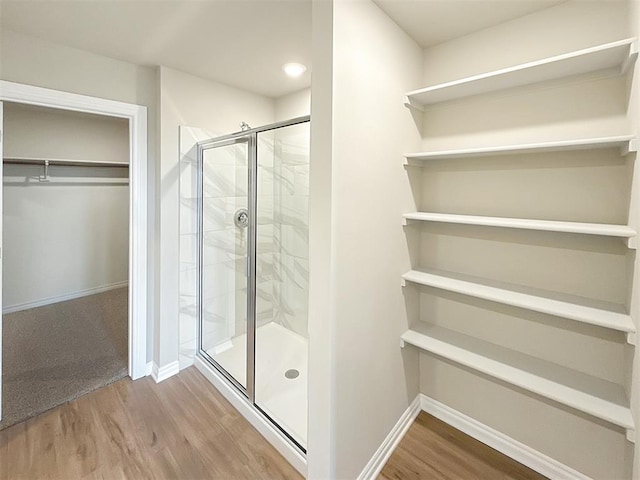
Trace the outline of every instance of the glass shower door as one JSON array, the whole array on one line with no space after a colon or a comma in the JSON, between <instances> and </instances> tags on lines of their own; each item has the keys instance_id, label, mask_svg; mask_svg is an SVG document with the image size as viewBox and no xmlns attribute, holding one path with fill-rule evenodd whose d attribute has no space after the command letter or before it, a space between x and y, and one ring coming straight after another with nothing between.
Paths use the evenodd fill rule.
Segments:
<instances>
[{"instance_id":1,"label":"glass shower door","mask_svg":"<svg viewBox=\"0 0 640 480\"><path fill-rule=\"evenodd\" d=\"M255 255L254 239L255 220L250 213L256 210L249 202L256 197L252 190L254 170L253 137L246 136L217 142L213 141L199 145L200 178L199 185L201 199L199 221L199 242L200 290L199 295L200 321L199 351L210 359L216 367L250 397L253 387L253 370L247 367L253 364L254 324L254 288L250 273L254 269Z\"/></svg>"},{"instance_id":2,"label":"glass shower door","mask_svg":"<svg viewBox=\"0 0 640 480\"><path fill-rule=\"evenodd\" d=\"M308 246L309 163L310 122L302 122L257 133L257 272L256 331L255 404L294 441L305 451L307 444L307 426L308 288L309 277Z\"/></svg>"}]
</instances>

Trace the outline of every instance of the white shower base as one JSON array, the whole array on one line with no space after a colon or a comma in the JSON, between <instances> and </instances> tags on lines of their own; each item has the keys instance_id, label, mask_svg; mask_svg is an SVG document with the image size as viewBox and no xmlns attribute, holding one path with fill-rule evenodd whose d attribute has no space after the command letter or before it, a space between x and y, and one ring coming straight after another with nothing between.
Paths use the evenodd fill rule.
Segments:
<instances>
[{"instance_id":1,"label":"white shower base","mask_svg":"<svg viewBox=\"0 0 640 480\"><path fill-rule=\"evenodd\" d=\"M301 445L306 449L307 439L307 385L308 343L307 339L285 328L279 324L272 322L256 329L256 369L255 373L256 391L256 404ZM246 333L232 339L225 344L226 348L221 352L217 349L211 348L206 352L241 384L246 386ZM285 372L291 369L298 370L299 376L293 379L285 378Z\"/></svg>"}]
</instances>

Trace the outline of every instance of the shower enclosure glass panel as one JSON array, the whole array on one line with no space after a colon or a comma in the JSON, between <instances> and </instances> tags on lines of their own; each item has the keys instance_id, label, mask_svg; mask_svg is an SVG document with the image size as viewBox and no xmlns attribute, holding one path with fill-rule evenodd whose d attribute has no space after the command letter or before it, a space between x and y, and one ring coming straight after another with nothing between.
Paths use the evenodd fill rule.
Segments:
<instances>
[{"instance_id":1,"label":"shower enclosure glass panel","mask_svg":"<svg viewBox=\"0 0 640 480\"><path fill-rule=\"evenodd\" d=\"M199 229L198 290L199 340L198 355L210 363L246 395L247 399L261 412L291 441L305 452L307 441L307 361L308 351L307 328L308 292L308 207L310 126L308 116L265 126L198 143L199 203L198 221Z\"/></svg>"},{"instance_id":2,"label":"shower enclosure glass panel","mask_svg":"<svg viewBox=\"0 0 640 480\"><path fill-rule=\"evenodd\" d=\"M310 127L308 122L258 133L257 165L258 169L257 200L257 309L255 392L255 404L302 447L306 449L307 425L307 356L308 280L309 276L308 253L309 137Z\"/></svg>"},{"instance_id":3,"label":"shower enclosure glass panel","mask_svg":"<svg viewBox=\"0 0 640 480\"><path fill-rule=\"evenodd\" d=\"M201 152L201 220L200 277L201 314L200 331L201 352L207 356L244 390L248 389L247 368L247 344L253 340L248 338L249 302L250 297L248 275L252 244L252 229L249 212L251 137L245 137L204 145Z\"/></svg>"}]
</instances>

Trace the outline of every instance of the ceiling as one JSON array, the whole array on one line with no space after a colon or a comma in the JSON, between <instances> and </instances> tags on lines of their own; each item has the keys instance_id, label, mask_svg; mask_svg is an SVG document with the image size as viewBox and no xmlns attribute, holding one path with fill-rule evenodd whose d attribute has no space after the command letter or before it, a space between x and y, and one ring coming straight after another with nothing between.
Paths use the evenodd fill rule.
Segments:
<instances>
[{"instance_id":1,"label":"ceiling","mask_svg":"<svg viewBox=\"0 0 640 480\"><path fill-rule=\"evenodd\" d=\"M278 97L311 86L311 0L2 0L1 26L18 32L136 64L151 66L162 65L271 97ZM374 0L386 13L424 48L557 4L563 0ZM285 76L280 67L289 61L306 64L308 70L301 78L293 79Z\"/></svg>"},{"instance_id":2,"label":"ceiling","mask_svg":"<svg viewBox=\"0 0 640 480\"><path fill-rule=\"evenodd\" d=\"M2 0L1 26L18 32L136 64L152 66L162 65L271 97L278 97L310 86L311 48L311 0L173 0L169 1L155 0ZM298 62L306 65L308 70L301 78L293 79L285 76L281 69L282 65L289 62Z\"/></svg>"},{"instance_id":3,"label":"ceiling","mask_svg":"<svg viewBox=\"0 0 640 480\"><path fill-rule=\"evenodd\" d=\"M566 0L373 0L376 4L422 47L430 47L528 14L561 3Z\"/></svg>"}]
</instances>

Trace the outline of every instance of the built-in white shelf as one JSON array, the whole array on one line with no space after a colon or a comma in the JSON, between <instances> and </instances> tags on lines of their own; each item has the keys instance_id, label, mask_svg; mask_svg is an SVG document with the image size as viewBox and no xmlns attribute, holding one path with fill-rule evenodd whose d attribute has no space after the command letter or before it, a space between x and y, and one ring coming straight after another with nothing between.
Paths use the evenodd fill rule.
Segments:
<instances>
[{"instance_id":1,"label":"built-in white shelf","mask_svg":"<svg viewBox=\"0 0 640 480\"><path fill-rule=\"evenodd\" d=\"M405 154L408 163L413 164L417 161L439 160L515 154L522 154L594 149L619 148L622 156L638 150L635 136L611 136L609 137L602 137L560 141L534 143L504 146L499 146L422 152Z\"/></svg>"},{"instance_id":2,"label":"built-in white shelf","mask_svg":"<svg viewBox=\"0 0 640 480\"><path fill-rule=\"evenodd\" d=\"M409 92L406 96L405 105L412 108L422 109L426 105L443 102L459 98L501 90L600 70L615 69L622 73L635 61L638 53L636 39L630 38L543 59L435 85Z\"/></svg>"},{"instance_id":3,"label":"built-in white shelf","mask_svg":"<svg viewBox=\"0 0 640 480\"><path fill-rule=\"evenodd\" d=\"M503 217L495 217L419 212L403 214L404 222L411 221L423 221L484 226L519 229L582 234L629 238L636 236L636 230L626 225L620 225L558 221L523 219Z\"/></svg>"},{"instance_id":4,"label":"built-in white shelf","mask_svg":"<svg viewBox=\"0 0 640 480\"><path fill-rule=\"evenodd\" d=\"M624 306L580 297L488 280L476 277L437 270L411 270L402 276L404 281L466 295L473 297L543 313L619 331L627 334L628 341L634 341L633 334L637 331L632 318L627 314Z\"/></svg>"},{"instance_id":5,"label":"built-in white shelf","mask_svg":"<svg viewBox=\"0 0 640 480\"><path fill-rule=\"evenodd\" d=\"M634 431L634 424L626 395L622 386L605 380L481 340L446 329L421 322L402 335L402 341L431 353L505 382L619 426L629 431Z\"/></svg>"}]
</instances>

